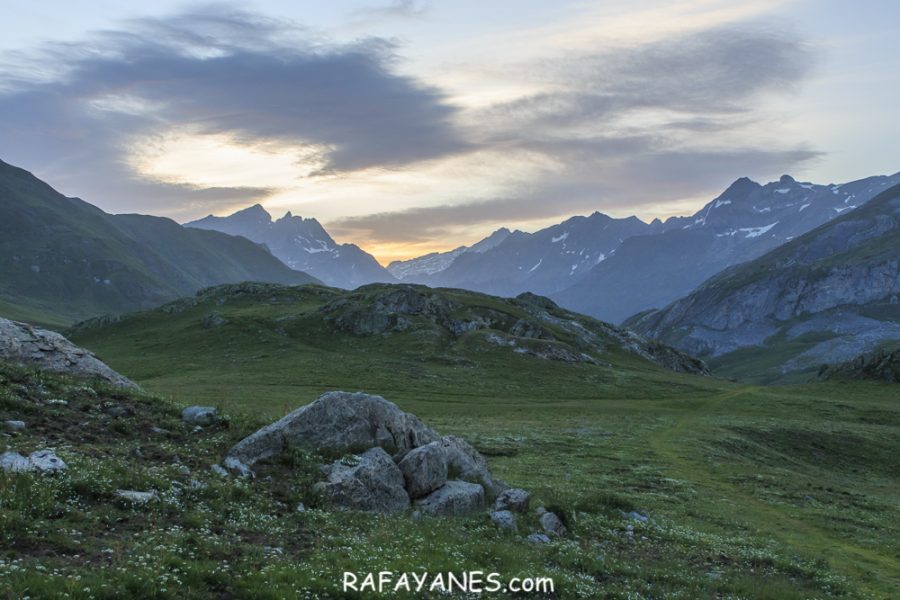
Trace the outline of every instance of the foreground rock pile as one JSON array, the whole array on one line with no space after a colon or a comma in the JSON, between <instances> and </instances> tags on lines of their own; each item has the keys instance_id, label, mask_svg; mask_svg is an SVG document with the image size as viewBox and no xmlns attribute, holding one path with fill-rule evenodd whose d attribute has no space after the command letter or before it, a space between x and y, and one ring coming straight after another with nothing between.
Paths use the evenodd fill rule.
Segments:
<instances>
[{"instance_id":1,"label":"foreground rock pile","mask_svg":"<svg viewBox=\"0 0 900 600\"><path fill-rule=\"evenodd\" d=\"M362 393L329 392L242 440L229 451L223 463L232 471L247 475L256 462L277 457L293 448L302 447L332 456L343 454L342 458L322 466L324 480L316 484L316 490L333 506L343 509L394 513L412 509L414 516L468 516L485 512L490 499L496 498L491 515L491 520L504 529L518 530L516 514L525 514L529 509L530 494L524 490L512 489L493 477L483 456L465 440L456 436L441 436L414 415L405 412L383 398ZM563 535L567 532L559 517L539 507L535 515L546 535Z\"/></svg>"}]
</instances>

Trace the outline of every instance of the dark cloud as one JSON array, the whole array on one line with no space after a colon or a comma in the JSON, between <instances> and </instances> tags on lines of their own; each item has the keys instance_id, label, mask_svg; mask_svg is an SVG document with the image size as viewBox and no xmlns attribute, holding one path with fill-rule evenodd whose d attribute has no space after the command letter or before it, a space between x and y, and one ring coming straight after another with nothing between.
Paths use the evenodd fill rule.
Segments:
<instances>
[{"instance_id":1,"label":"dark cloud","mask_svg":"<svg viewBox=\"0 0 900 600\"><path fill-rule=\"evenodd\" d=\"M58 44L45 48L33 64L39 69L52 65L53 72L37 71L39 76L23 81L20 70L0 84L0 153L9 160L51 172L66 165L66 172L81 171L83 176L93 178L99 173L113 175L130 135L154 132L165 126L188 126L202 134L226 133L247 141L280 141L324 148L325 171L337 172L376 167L395 167L456 153L467 147L450 123L457 112L440 90L395 72L394 44L380 39L369 39L346 45L329 45L293 23L267 19L222 7L213 7L166 19L131 20L125 30L101 32L83 44ZM141 103L138 110L109 110L109 102Z\"/></svg>"}]
</instances>

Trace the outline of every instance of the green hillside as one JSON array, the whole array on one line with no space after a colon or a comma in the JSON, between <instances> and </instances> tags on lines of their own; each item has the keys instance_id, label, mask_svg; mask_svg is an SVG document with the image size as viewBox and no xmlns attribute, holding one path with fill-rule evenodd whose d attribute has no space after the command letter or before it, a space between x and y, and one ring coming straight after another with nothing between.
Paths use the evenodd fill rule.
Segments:
<instances>
[{"instance_id":1,"label":"green hillside","mask_svg":"<svg viewBox=\"0 0 900 600\"><path fill-rule=\"evenodd\" d=\"M139 446L144 457L187 455L193 473L201 473L241 436L334 388L383 395L443 433L462 435L488 456L496 477L534 491L539 500L566 515L573 537L538 547L501 532L480 518L417 522L404 515L389 517L319 511L291 513L292 502L307 501L309 471L297 468L248 483L218 482L183 509L161 506L151 513L161 530L151 542L167 549L157 558L136 562L142 542L120 542L124 551L113 560L125 579L178 568L193 597L207 597L211 589L243 590L236 597L280 598L302 588L316 597L344 597L337 590L343 570L496 570L507 575L554 576L559 598L889 598L895 591L898 571L900 412L892 385L860 382L762 388L682 373L649 362L603 334L588 362L561 359L578 343L565 323L573 320L602 332L602 324L560 311L535 296L512 301L452 290L395 295L396 286L370 286L352 294L322 287L225 286L153 310L77 326L70 336L149 390L178 405L205 403L218 406L232 419L230 428L192 435L165 416L158 419L176 432L164 445L146 432L153 417L136 418L129 446ZM169 487L152 457L135 461L117 441L122 466L110 485ZM455 333L447 325L487 317L489 325ZM64 570L73 568L69 558L28 558ZM227 573L207 575L223 556L231 562ZM488 341L491 334L517 342L515 347ZM272 557L262 547L281 546L285 554ZM90 536L92 548L110 543ZM646 522L627 515L633 510L649 518Z\"/></svg>"},{"instance_id":2,"label":"green hillside","mask_svg":"<svg viewBox=\"0 0 900 600\"><path fill-rule=\"evenodd\" d=\"M0 314L6 317L57 326L94 316L152 307L210 285L251 280L298 284L316 281L306 274L289 269L264 249L244 239L209 231L189 230L168 219L138 215L110 215L79 199L65 197L26 171L0 162Z\"/></svg>"}]
</instances>

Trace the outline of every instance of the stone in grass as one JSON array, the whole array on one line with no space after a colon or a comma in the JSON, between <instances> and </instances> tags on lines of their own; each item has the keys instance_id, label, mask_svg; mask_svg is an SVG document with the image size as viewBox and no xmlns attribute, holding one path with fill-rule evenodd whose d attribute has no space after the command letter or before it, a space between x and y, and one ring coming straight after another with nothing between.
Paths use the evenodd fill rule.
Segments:
<instances>
[{"instance_id":1,"label":"stone in grass","mask_svg":"<svg viewBox=\"0 0 900 600\"><path fill-rule=\"evenodd\" d=\"M545 533L552 536L563 536L567 533L567 529L559 517L553 513L545 509L539 513L539 521Z\"/></svg>"},{"instance_id":2,"label":"stone in grass","mask_svg":"<svg viewBox=\"0 0 900 600\"><path fill-rule=\"evenodd\" d=\"M490 518L493 523L502 529L514 531L517 529L515 516L510 510L498 510L491 513Z\"/></svg>"},{"instance_id":3,"label":"stone in grass","mask_svg":"<svg viewBox=\"0 0 900 600\"><path fill-rule=\"evenodd\" d=\"M12 432L16 432L25 430L26 426L25 421L13 420L7 420L3 422L3 428L7 431Z\"/></svg>"},{"instance_id":4,"label":"stone in grass","mask_svg":"<svg viewBox=\"0 0 900 600\"><path fill-rule=\"evenodd\" d=\"M114 493L117 497L130 502L135 505L143 505L160 498L156 491L145 492L130 490L118 490Z\"/></svg>"},{"instance_id":5,"label":"stone in grass","mask_svg":"<svg viewBox=\"0 0 900 600\"><path fill-rule=\"evenodd\" d=\"M530 493L522 489L515 488L506 490L500 493L497 498L494 506L495 510L500 511L506 510L516 512L523 513L527 512L531 496Z\"/></svg>"},{"instance_id":6,"label":"stone in grass","mask_svg":"<svg viewBox=\"0 0 900 600\"><path fill-rule=\"evenodd\" d=\"M213 472L224 478L230 477L228 471L219 464L214 464L210 467Z\"/></svg>"},{"instance_id":7,"label":"stone in grass","mask_svg":"<svg viewBox=\"0 0 900 600\"><path fill-rule=\"evenodd\" d=\"M26 457L16 452L6 452L0 456L0 469L12 472L27 472L36 471L44 473L51 473L65 470L68 468L65 462L49 450L34 451L30 456Z\"/></svg>"},{"instance_id":8,"label":"stone in grass","mask_svg":"<svg viewBox=\"0 0 900 600\"><path fill-rule=\"evenodd\" d=\"M538 544L545 544L550 543L550 539L547 535L540 533L532 533L525 538L527 542Z\"/></svg>"},{"instance_id":9,"label":"stone in grass","mask_svg":"<svg viewBox=\"0 0 900 600\"><path fill-rule=\"evenodd\" d=\"M244 478L255 478L255 473L248 466L239 460L233 457L227 457L224 461L224 466L227 470Z\"/></svg>"},{"instance_id":10,"label":"stone in grass","mask_svg":"<svg viewBox=\"0 0 900 600\"><path fill-rule=\"evenodd\" d=\"M198 425L211 425L218 419L218 411L215 407L197 406L186 407L182 412L182 420L189 424Z\"/></svg>"},{"instance_id":11,"label":"stone in grass","mask_svg":"<svg viewBox=\"0 0 900 600\"><path fill-rule=\"evenodd\" d=\"M424 513L431 516L469 516L484 510L485 500L484 488L480 485L458 480L450 480L443 486L417 502L416 506Z\"/></svg>"},{"instance_id":12,"label":"stone in grass","mask_svg":"<svg viewBox=\"0 0 900 600\"><path fill-rule=\"evenodd\" d=\"M440 442L433 442L412 450L402 459L398 465L404 477L407 492L412 499L423 497L444 485L447 481L448 467L447 457L443 451Z\"/></svg>"}]
</instances>

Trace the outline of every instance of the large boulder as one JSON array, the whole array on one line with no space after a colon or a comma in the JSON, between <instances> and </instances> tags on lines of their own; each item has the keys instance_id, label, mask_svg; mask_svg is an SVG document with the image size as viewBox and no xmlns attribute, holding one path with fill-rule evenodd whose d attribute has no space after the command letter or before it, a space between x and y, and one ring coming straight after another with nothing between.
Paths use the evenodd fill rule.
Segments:
<instances>
[{"instance_id":1,"label":"large boulder","mask_svg":"<svg viewBox=\"0 0 900 600\"><path fill-rule=\"evenodd\" d=\"M316 490L335 506L344 509L391 513L405 510L410 504L410 500L404 488L404 479L400 470L386 451L379 447L374 447L359 455L339 460L328 467L327 481L316 484Z\"/></svg>"},{"instance_id":2,"label":"large boulder","mask_svg":"<svg viewBox=\"0 0 900 600\"><path fill-rule=\"evenodd\" d=\"M433 442L412 450L400 461L399 467L404 477L408 494L414 499L424 496L444 485L447 481L448 467L447 457L440 442Z\"/></svg>"},{"instance_id":3,"label":"large boulder","mask_svg":"<svg viewBox=\"0 0 900 600\"><path fill-rule=\"evenodd\" d=\"M483 511L485 507L485 497L484 488L478 484L457 480L450 480L445 485L415 503L423 513L433 516L469 516Z\"/></svg>"},{"instance_id":4,"label":"large boulder","mask_svg":"<svg viewBox=\"0 0 900 600\"><path fill-rule=\"evenodd\" d=\"M6 319L0 317L0 360L31 366L55 372L84 377L99 377L118 387L127 388L137 388L136 384L114 371L90 352L73 344L61 334Z\"/></svg>"},{"instance_id":5,"label":"large boulder","mask_svg":"<svg viewBox=\"0 0 900 600\"><path fill-rule=\"evenodd\" d=\"M204 426L214 424L218 418L218 411L215 407L201 406L192 406L184 408L181 416L183 421L189 424Z\"/></svg>"},{"instance_id":6,"label":"large boulder","mask_svg":"<svg viewBox=\"0 0 900 600\"><path fill-rule=\"evenodd\" d=\"M482 484L490 491L495 494L500 492L502 486L494 481L485 459L477 450L464 440L456 436L445 436L440 439L440 446L447 459L449 476L471 482Z\"/></svg>"},{"instance_id":7,"label":"large boulder","mask_svg":"<svg viewBox=\"0 0 900 600\"><path fill-rule=\"evenodd\" d=\"M439 439L438 435L415 416L402 411L394 404L381 397L361 393L327 392L313 402L294 411L278 421L261 429L240 441L229 451L228 455L248 465L280 454L289 447L300 446L332 452L359 452L377 446L400 458L411 450Z\"/></svg>"}]
</instances>

